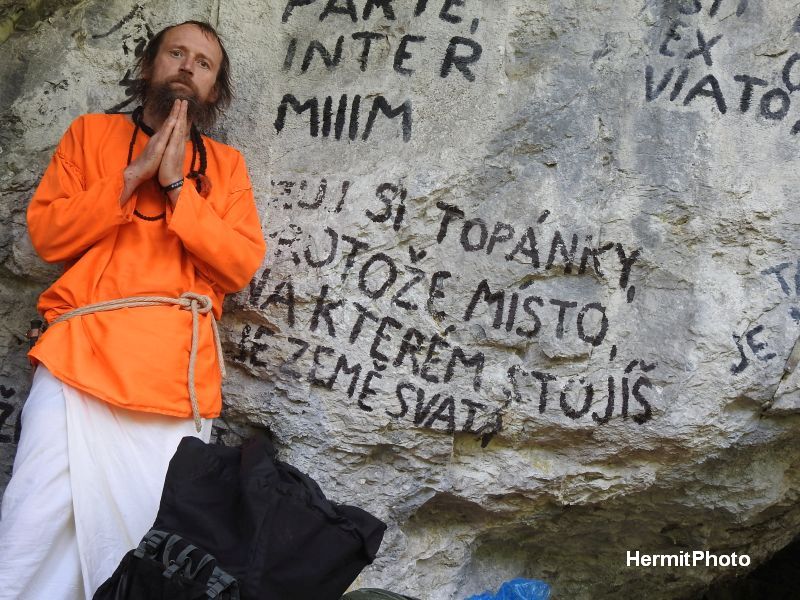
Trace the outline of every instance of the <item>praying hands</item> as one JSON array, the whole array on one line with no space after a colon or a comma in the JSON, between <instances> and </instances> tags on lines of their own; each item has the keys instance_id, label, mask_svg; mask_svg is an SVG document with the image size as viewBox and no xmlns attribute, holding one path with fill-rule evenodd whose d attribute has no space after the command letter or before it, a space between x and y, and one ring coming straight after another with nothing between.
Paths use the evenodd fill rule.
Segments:
<instances>
[{"instance_id":1,"label":"praying hands","mask_svg":"<svg viewBox=\"0 0 800 600\"><path fill-rule=\"evenodd\" d=\"M187 117L188 101L176 99L168 117L148 142L144 150L124 171L124 186L120 198L120 206L125 206L138 186L145 181L157 175L159 184L163 187L168 186L182 179L185 148L185 141L188 135L189 126ZM174 207L180 192L180 187L166 192Z\"/></svg>"}]
</instances>

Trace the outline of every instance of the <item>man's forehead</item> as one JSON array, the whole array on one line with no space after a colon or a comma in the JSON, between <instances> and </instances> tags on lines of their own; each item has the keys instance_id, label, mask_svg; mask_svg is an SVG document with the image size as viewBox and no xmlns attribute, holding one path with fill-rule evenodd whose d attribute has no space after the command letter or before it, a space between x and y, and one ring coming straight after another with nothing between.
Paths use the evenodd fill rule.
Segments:
<instances>
[{"instance_id":1,"label":"man's forehead","mask_svg":"<svg viewBox=\"0 0 800 600\"><path fill-rule=\"evenodd\" d=\"M162 42L162 47L169 45L191 46L191 49L200 52L213 61L215 65L219 65L222 59L222 52L220 44L216 38L210 33L204 31L196 25L192 24L183 24L171 28L165 33Z\"/></svg>"}]
</instances>

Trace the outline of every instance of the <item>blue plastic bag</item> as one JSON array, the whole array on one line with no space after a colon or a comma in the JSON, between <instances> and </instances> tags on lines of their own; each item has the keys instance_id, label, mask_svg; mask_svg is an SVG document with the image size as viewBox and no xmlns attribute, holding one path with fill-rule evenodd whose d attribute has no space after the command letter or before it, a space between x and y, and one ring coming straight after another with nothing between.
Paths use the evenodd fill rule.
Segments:
<instances>
[{"instance_id":1,"label":"blue plastic bag","mask_svg":"<svg viewBox=\"0 0 800 600\"><path fill-rule=\"evenodd\" d=\"M490 592L469 597L465 600L547 600L550 596L550 586L543 581L520 578L516 578L502 584L496 595L494 595Z\"/></svg>"}]
</instances>

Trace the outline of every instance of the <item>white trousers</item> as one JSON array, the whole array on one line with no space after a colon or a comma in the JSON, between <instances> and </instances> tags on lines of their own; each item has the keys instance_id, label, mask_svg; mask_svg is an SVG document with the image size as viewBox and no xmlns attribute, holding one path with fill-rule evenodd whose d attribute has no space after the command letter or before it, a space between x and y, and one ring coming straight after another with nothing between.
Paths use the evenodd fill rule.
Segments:
<instances>
[{"instance_id":1,"label":"white trousers","mask_svg":"<svg viewBox=\"0 0 800 600\"><path fill-rule=\"evenodd\" d=\"M0 600L90 600L96 590L113 572L126 552L136 547L155 519L169 461L183 436L196 436L207 442L210 438L212 419L204 419L201 434L196 433L193 420L125 410L99 400L56 379L44 366L36 368L32 389L22 411L22 429L12 474L0 507Z\"/></svg>"}]
</instances>

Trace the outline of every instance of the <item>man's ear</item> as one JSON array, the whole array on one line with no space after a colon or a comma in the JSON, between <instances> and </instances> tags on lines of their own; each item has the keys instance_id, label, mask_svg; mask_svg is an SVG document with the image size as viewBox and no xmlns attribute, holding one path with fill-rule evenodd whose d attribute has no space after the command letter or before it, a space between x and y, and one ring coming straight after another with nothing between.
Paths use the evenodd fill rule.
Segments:
<instances>
[{"instance_id":1,"label":"man's ear","mask_svg":"<svg viewBox=\"0 0 800 600\"><path fill-rule=\"evenodd\" d=\"M218 85L215 83L209 94L208 101L210 103L215 103L217 100L219 96L218 89Z\"/></svg>"}]
</instances>

